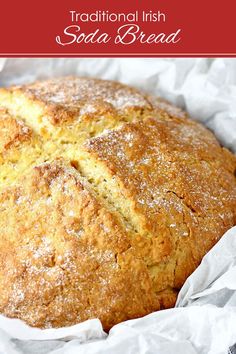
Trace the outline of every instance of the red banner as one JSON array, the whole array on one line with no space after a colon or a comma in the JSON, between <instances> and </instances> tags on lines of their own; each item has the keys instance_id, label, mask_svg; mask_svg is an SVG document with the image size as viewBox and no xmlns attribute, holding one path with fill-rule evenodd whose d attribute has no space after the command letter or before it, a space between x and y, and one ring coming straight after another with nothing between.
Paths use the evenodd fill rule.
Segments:
<instances>
[{"instance_id":1,"label":"red banner","mask_svg":"<svg viewBox=\"0 0 236 354\"><path fill-rule=\"evenodd\" d=\"M235 0L228 0L223 3L219 1L200 0L196 1L184 0L164 0L154 1L150 0L108 1L104 0L96 1L80 0L54 1L47 0L36 1L22 0L20 1L6 1L1 3L0 22L0 56L120 56L236 56L236 42L234 38L235 8Z\"/></svg>"}]
</instances>

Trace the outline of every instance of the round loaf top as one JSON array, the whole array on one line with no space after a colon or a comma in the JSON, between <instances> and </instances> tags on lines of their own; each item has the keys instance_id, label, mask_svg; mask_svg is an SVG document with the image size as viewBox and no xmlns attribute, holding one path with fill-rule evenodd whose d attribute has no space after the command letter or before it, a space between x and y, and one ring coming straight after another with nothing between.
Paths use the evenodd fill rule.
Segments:
<instances>
[{"instance_id":1,"label":"round loaf top","mask_svg":"<svg viewBox=\"0 0 236 354\"><path fill-rule=\"evenodd\" d=\"M227 230L236 223L236 157L219 144L213 134L199 123L189 119L185 113L161 99L148 96L137 90L115 82L88 78L64 77L0 90L0 291L0 312L7 316L20 318L31 325L44 328L67 326L92 318L99 318L106 330L122 321L143 316L153 311L174 306L177 294L186 279L200 263L202 258Z\"/></svg>"}]
</instances>

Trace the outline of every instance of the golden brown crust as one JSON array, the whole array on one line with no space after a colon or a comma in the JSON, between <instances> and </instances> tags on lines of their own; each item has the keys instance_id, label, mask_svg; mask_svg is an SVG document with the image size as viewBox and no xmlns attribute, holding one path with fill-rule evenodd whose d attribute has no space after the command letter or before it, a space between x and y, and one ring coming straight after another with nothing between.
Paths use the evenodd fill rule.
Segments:
<instances>
[{"instance_id":1,"label":"golden brown crust","mask_svg":"<svg viewBox=\"0 0 236 354\"><path fill-rule=\"evenodd\" d=\"M4 186L18 178L23 172L37 160L40 156L42 145L39 137L34 134L32 130L23 120L14 118L5 111L0 109L0 190Z\"/></svg>"},{"instance_id":2,"label":"golden brown crust","mask_svg":"<svg viewBox=\"0 0 236 354\"><path fill-rule=\"evenodd\" d=\"M149 101L152 106L152 109L155 110L156 114L158 114L158 116L163 117L163 115L165 119L176 118L186 118L188 117L187 113L178 107L174 106L164 99L163 99L159 97L150 96L149 94L148 99Z\"/></svg>"},{"instance_id":3,"label":"golden brown crust","mask_svg":"<svg viewBox=\"0 0 236 354\"><path fill-rule=\"evenodd\" d=\"M106 179L111 178L117 187L120 198L129 202L129 219L135 220L133 225L144 238L139 248L153 276L154 288L158 291L167 287L180 288L187 277L199 263L203 255L209 250L228 228L236 223L236 180L233 172L236 166L236 159L231 157L226 163L225 153L211 133L195 122L180 118L166 120L155 118L149 118L143 122L130 123L115 131L110 132L100 137L93 139L86 143L85 148L88 154L86 158L95 159ZM114 192L114 188L110 188L110 194L114 193L110 198L119 198ZM128 213L121 202L120 207L123 212Z\"/></svg>"},{"instance_id":4,"label":"golden brown crust","mask_svg":"<svg viewBox=\"0 0 236 354\"><path fill-rule=\"evenodd\" d=\"M15 147L28 140L29 141L31 137L31 132L30 128L25 125L23 121L17 120L12 117L4 110L0 110L0 154L10 149L12 146Z\"/></svg>"},{"instance_id":5,"label":"golden brown crust","mask_svg":"<svg viewBox=\"0 0 236 354\"><path fill-rule=\"evenodd\" d=\"M98 202L86 183L73 168L59 161L50 164L46 164L35 168L21 180L19 185L6 189L0 196L0 212L1 216L0 225L1 232L0 247L0 269L5 271L0 276L0 309L2 313L11 317L20 317L32 325L42 327L68 325L94 317L100 317L106 329L125 319L142 316L159 307L159 303L153 294L147 270L143 261L130 252L128 256L125 255L130 247L129 237L114 216L110 213Z\"/></svg>"},{"instance_id":6,"label":"golden brown crust","mask_svg":"<svg viewBox=\"0 0 236 354\"><path fill-rule=\"evenodd\" d=\"M150 109L151 105L146 97L137 90L117 82L94 79L95 78L69 77L63 78L56 78L52 80L43 81L39 81L28 85L12 87L11 92L17 95L22 94L32 101L34 101L44 108L44 114L47 114L52 124L61 124L65 121L73 120L81 115L87 114L91 115L102 114L109 112L118 113L130 108L133 109Z\"/></svg>"},{"instance_id":7,"label":"golden brown crust","mask_svg":"<svg viewBox=\"0 0 236 354\"><path fill-rule=\"evenodd\" d=\"M147 96L122 84L94 79L76 78L59 78L23 86L0 90L0 104L6 111L0 113L0 311L7 316L21 318L31 325L41 327L57 327L70 325L94 317L100 318L106 330L124 320L142 316L153 311L174 306L178 291L187 277L197 266L206 252L213 246L226 230L236 224L236 157L218 144L212 133L199 124L188 119L185 113L162 100Z\"/></svg>"},{"instance_id":8,"label":"golden brown crust","mask_svg":"<svg viewBox=\"0 0 236 354\"><path fill-rule=\"evenodd\" d=\"M17 86L8 89L0 88L0 106L5 107L11 115L23 118L32 128L36 132L44 139L51 139L57 141L63 141L63 143L80 143L86 139L100 134L106 129L113 129L126 122L140 119L154 110L149 98L137 90L117 82L106 81L89 78L65 77L34 83L29 85ZM156 106L156 110L163 115L163 110Z\"/></svg>"}]
</instances>

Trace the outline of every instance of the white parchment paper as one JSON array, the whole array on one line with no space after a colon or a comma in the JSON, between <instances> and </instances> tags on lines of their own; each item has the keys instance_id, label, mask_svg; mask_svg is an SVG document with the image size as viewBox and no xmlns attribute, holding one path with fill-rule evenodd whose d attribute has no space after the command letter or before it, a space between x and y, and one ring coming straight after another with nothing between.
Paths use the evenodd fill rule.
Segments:
<instances>
[{"instance_id":1,"label":"white parchment paper","mask_svg":"<svg viewBox=\"0 0 236 354\"><path fill-rule=\"evenodd\" d=\"M67 328L43 330L28 327L22 321L0 317L0 354L71 354L75 353L98 354L128 353L133 354L170 354L227 354L229 347L236 343L236 226L228 231L212 250L204 258L201 264L187 280L178 297L176 308L153 313L140 319L128 321L113 327L108 336L103 330L99 320L95 319ZM134 59L108 59L104 58L98 59L27 59L0 59L0 86L22 83L48 77L74 74L118 80L138 87L148 92L159 95L186 109L192 117L201 121L212 129L224 145L236 152L236 59Z\"/></svg>"}]
</instances>

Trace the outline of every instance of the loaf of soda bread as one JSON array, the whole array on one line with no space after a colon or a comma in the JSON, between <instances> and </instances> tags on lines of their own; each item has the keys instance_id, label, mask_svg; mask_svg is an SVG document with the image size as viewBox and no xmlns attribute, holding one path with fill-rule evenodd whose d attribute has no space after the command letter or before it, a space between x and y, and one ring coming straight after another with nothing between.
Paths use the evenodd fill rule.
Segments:
<instances>
[{"instance_id":1,"label":"loaf of soda bread","mask_svg":"<svg viewBox=\"0 0 236 354\"><path fill-rule=\"evenodd\" d=\"M21 86L0 89L0 312L6 316L22 319L30 325L43 328L69 326L91 318L99 318L106 330L122 321L143 316L153 311L174 306L178 292L186 279L200 263L202 258L229 228L236 224L236 157L219 144L213 134L199 123L189 119L185 113L162 100L147 96L135 89L116 82L87 78L63 77Z\"/></svg>"}]
</instances>

